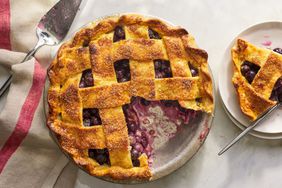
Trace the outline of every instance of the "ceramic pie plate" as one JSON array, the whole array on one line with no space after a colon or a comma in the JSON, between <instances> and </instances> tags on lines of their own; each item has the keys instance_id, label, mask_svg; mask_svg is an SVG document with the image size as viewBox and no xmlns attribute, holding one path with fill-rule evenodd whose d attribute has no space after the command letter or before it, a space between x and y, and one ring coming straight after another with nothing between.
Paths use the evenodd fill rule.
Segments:
<instances>
[{"instance_id":1,"label":"ceramic pie plate","mask_svg":"<svg viewBox=\"0 0 282 188\"><path fill-rule=\"evenodd\" d=\"M231 49L235 43L238 38L242 38L260 47L272 49L279 47L282 47L282 22L272 21L274 22L266 22L254 25L248 28L242 32L232 41L228 47L225 52L221 63L222 67L221 66L222 70L227 70L219 74L219 92L223 103L229 115L236 121L235 125L245 128L251 123L246 116L241 112L236 92L232 82L233 70L233 65L231 57ZM281 127L282 117L281 113L282 107L274 112L265 120L261 124L254 128L255 134L252 135L262 138L278 139L282 138L282 125ZM266 136L260 136L258 135L268 135Z\"/></svg>"},{"instance_id":2,"label":"ceramic pie plate","mask_svg":"<svg viewBox=\"0 0 282 188\"><path fill-rule=\"evenodd\" d=\"M183 129L174 137L167 142L163 144L163 146L156 150L154 150L153 165L152 163L151 170L153 175L151 179L147 181L125 180L115 180L110 178L104 177L97 177L103 180L118 183L132 184L139 183L144 183L150 181L156 180L160 178L170 174L182 166L190 159L193 157L204 142L208 134L212 124L213 116L205 113L201 113L201 116L195 120L191 125L191 123L187 126L183 126ZM47 94L49 86L49 82L48 78L47 78L44 90L44 103L46 119L48 115L48 109ZM50 130L50 134L53 139L64 154L73 162L77 165L72 159L61 147L58 142L56 135ZM145 15L148 17L156 18L170 24L170 23L161 19L157 17ZM78 165L82 170L88 173L83 167ZM96 21L103 19L110 16L108 16L97 19Z\"/></svg>"}]
</instances>

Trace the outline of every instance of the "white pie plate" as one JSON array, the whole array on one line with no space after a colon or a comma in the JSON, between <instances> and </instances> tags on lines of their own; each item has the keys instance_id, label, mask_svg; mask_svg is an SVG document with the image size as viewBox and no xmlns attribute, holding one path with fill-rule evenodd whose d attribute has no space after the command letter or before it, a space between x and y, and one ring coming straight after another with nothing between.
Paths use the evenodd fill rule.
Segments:
<instances>
[{"instance_id":1,"label":"white pie plate","mask_svg":"<svg viewBox=\"0 0 282 188\"><path fill-rule=\"evenodd\" d=\"M282 47L282 22L272 21L274 22L266 22L254 25L248 28L239 34L230 44L226 50L222 59L221 64L221 69L224 70L219 76L219 92L223 103L228 115L235 124L242 129L247 127L250 123L247 117L241 112L236 92L233 85L231 81L233 73L233 65L231 57L231 49L234 44L238 38L242 38L260 47L268 48L272 49L278 47ZM258 126L254 128L252 135L262 138L273 139L282 139L282 117L281 113L282 107L272 114ZM271 45L266 46L267 42Z\"/></svg>"},{"instance_id":2,"label":"white pie plate","mask_svg":"<svg viewBox=\"0 0 282 188\"><path fill-rule=\"evenodd\" d=\"M184 127L183 131L179 132L176 137L172 138L168 143L158 150L155 151L155 157L151 168L153 176L149 181L153 181L170 174L182 166L195 155L201 146L204 142L208 134L211 127L214 116L203 113L202 117L192 124ZM114 180L109 178L100 178L106 181L117 183L133 184L138 183L143 183L148 181L125 180L123 181ZM48 115L48 110L47 93L49 86L49 81L47 77L44 92L44 102L46 118ZM56 137L52 131L50 131L50 134L64 154L73 162L72 158L68 154L64 152L60 146ZM167 23L172 25L171 23L157 17L146 15L148 17L156 18L161 20ZM110 16L108 16L97 19L96 21L103 19ZM83 167L79 166L83 170L88 173ZM210 69L210 73L212 77L212 74ZM214 87L214 81L213 83L213 89ZM56 52L53 53L55 56ZM215 93L213 90L213 94Z\"/></svg>"}]
</instances>

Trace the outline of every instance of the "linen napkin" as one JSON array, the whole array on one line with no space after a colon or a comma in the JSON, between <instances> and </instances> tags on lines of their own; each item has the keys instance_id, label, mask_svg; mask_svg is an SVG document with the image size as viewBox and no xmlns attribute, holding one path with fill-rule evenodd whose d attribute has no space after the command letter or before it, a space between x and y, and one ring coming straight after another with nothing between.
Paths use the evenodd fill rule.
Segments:
<instances>
[{"instance_id":1,"label":"linen napkin","mask_svg":"<svg viewBox=\"0 0 282 188\"><path fill-rule=\"evenodd\" d=\"M52 187L60 173L67 163L67 159L62 154L59 149L51 139L49 135L49 131L45 124L46 123L43 105L43 99L44 87L46 76L46 70L51 60L50 47L45 47L36 54L36 58L20 63L25 56L27 51L32 48L36 41L35 29L38 22L43 15L55 4L55 0L0 0L0 66L2 65L13 71L13 79L9 91L4 109L0 114L0 188L11 187Z\"/></svg>"}]
</instances>

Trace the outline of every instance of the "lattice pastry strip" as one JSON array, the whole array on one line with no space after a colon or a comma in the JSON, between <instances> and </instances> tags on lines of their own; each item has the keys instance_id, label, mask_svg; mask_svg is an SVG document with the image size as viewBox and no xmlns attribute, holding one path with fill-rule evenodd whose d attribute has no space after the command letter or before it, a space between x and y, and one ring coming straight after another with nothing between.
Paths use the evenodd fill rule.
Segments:
<instances>
[{"instance_id":1,"label":"lattice pastry strip","mask_svg":"<svg viewBox=\"0 0 282 188\"><path fill-rule=\"evenodd\" d=\"M155 95L155 91L154 90L155 86L154 79L155 79L154 62L151 60L147 61L141 60L141 61L131 59L130 62L130 73L131 77L130 90L131 96L139 96L148 99L154 99ZM127 40L128 39L134 39L138 38L145 39L149 39L148 28L148 26L129 25L124 28ZM165 54L164 52L164 56L165 58Z\"/></svg>"},{"instance_id":2,"label":"lattice pastry strip","mask_svg":"<svg viewBox=\"0 0 282 188\"><path fill-rule=\"evenodd\" d=\"M133 167L130 155L130 151L128 133L126 123L123 112L123 111L120 105L119 107L113 108L109 108L101 109L100 111L100 115L103 122L103 125L106 138L107 142L107 147L109 151L109 155L111 163L111 166L120 166L124 168L131 168Z\"/></svg>"},{"instance_id":3,"label":"lattice pastry strip","mask_svg":"<svg viewBox=\"0 0 282 188\"><path fill-rule=\"evenodd\" d=\"M164 43L166 47L168 56L169 56L172 71L172 75L175 77L187 77L198 76L197 73L199 69L198 65L192 68L194 68L194 75L192 75L189 65L192 66L191 64L192 60L188 57L183 45L183 39L182 39L175 37L163 37ZM199 110L201 109L199 105L195 99L200 95L200 94L200 90L198 94L196 94L194 92L193 96L197 96L191 100L180 101L180 104L184 107L188 107L195 110ZM179 96L179 99L184 99L182 94L182 96ZM196 90L191 89L189 92L192 91L196 91ZM184 88L178 87L179 89L183 89ZM184 89L185 92L188 89Z\"/></svg>"},{"instance_id":4,"label":"lattice pastry strip","mask_svg":"<svg viewBox=\"0 0 282 188\"><path fill-rule=\"evenodd\" d=\"M88 99L87 101L83 101L84 108L91 108L95 107L100 109L100 116L102 121L107 144L107 148L109 152L110 164L112 166L119 166L128 169L133 167L130 155L130 150L128 134L126 123L123 112L122 107L119 102L120 101L125 100L128 104L130 100L126 87L127 88L126 84L117 84L116 75L113 62L110 62L115 58L112 54L116 54L119 49L118 45L113 45L113 32L103 37L102 37L90 43L90 48L92 69L94 80L94 87L82 89L81 95L82 99ZM111 103L105 107L101 106L90 106L94 102L98 105L105 103ZM114 102L118 105L111 106ZM105 50L109 53L106 55ZM94 55L96 54L101 54L98 56ZM96 91L92 91L95 87ZM96 97L102 97L100 98L94 98ZM87 96L83 95L86 93ZM93 92L95 93L93 96Z\"/></svg>"},{"instance_id":5,"label":"lattice pastry strip","mask_svg":"<svg viewBox=\"0 0 282 188\"><path fill-rule=\"evenodd\" d=\"M186 60L189 64L188 63L189 72L190 72L189 76L194 76L200 80L198 80L199 88L199 95L195 95L195 100L187 100L183 101L183 100L179 101L180 105L186 108L188 108L196 110L203 110L209 113L213 112L213 106L212 81L209 72L207 62L206 64L207 59L207 55L205 52L198 49L193 36L189 35L188 36L184 36L181 38L185 51L185 56Z\"/></svg>"},{"instance_id":6,"label":"lattice pastry strip","mask_svg":"<svg viewBox=\"0 0 282 188\"><path fill-rule=\"evenodd\" d=\"M71 144L82 150L90 148L102 149L106 148L106 140L104 132L103 127L102 125L98 126L90 127L92 128L78 126L77 124L72 124L63 122L59 120L55 120L54 124L53 125L53 130L58 134L66 134L65 138L69 140L69 142L74 142Z\"/></svg>"},{"instance_id":7,"label":"lattice pastry strip","mask_svg":"<svg viewBox=\"0 0 282 188\"><path fill-rule=\"evenodd\" d=\"M276 82L282 75L282 56L276 53L272 52L269 55L267 60L261 68L259 72L258 72L251 85L257 93L259 93L265 97L263 98L268 98L270 97L274 86Z\"/></svg>"},{"instance_id":8,"label":"lattice pastry strip","mask_svg":"<svg viewBox=\"0 0 282 188\"><path fill-rule=\"evenodd\" d=\"M57 76L59 76L61 83L64 83L66 79L70 77L78 74L82 72L83 70L91 68L90 59L89 49L87 47L83 47L67 48L63 46L61 49L60 53L58 55L58 62L57 66L59 67L60 71L56 72Z\"/></svg>"}]
</instances>

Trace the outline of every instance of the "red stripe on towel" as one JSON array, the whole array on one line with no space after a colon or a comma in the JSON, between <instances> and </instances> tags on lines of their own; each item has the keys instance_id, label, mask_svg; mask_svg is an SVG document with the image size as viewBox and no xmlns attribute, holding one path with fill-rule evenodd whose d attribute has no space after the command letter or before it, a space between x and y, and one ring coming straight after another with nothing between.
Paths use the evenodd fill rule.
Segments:
<instances>
[{"instance_id":1,"label":"red stripe on towel","mask_svg":"<svg viewBox=\"0 0 282 188\"><path fill-rule=\"evenodd\" d=\"M0 0L0 48L11 50L10 35L10 0Z\"/></svg>"},{"instance_id":2,"label":"red stripe on towel","mask_svg":"<svg viewBox=\"0 0 282 188\"><path fill-rule=\"evenodd\" d=\"M0 174L8 161L14 152L15 152L22 142L27 135L31 126L34 115L41 98L42 92L44 86L46 74L46 72L40 65L37 61L35 61L33 78L33 82L26 99L21 109L17 123L15 128L0 151Z\"/></svg>"}]
</instances>

